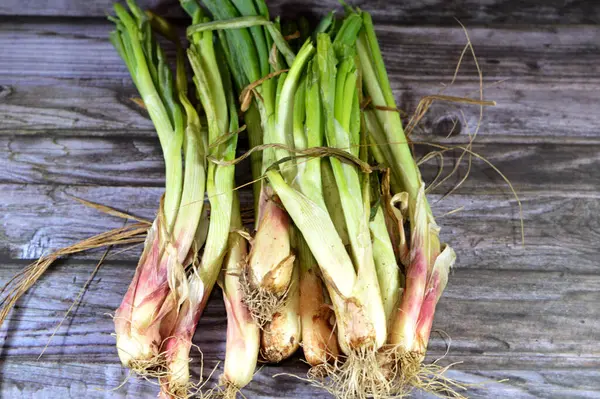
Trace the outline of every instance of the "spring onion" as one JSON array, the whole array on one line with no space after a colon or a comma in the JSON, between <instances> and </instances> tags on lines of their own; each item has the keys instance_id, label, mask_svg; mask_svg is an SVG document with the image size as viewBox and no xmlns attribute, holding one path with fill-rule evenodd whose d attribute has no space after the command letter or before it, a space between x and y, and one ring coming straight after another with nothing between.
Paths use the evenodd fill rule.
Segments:
<instances>
[{"instance_id":1,"label":"spring onion","mask_svg":"<svg viewBox=\"0 0 600 399\"><path fill-rule=\"evenodd\" d=\"M383 152L387 164L391 169L393 178L407 197L410 226L410 248L406 268L406 280L398 311L392 320L388 342L398 353L401 363L401 373L407 370L417 370L424 357L433 320L436 305L446 285L449 271L455 260L454 251L448 246L439 242L439 228L436 224L425 194L424 186L417 165L412 156L398 113L378 109L370 110L371 136L380 148L389 148L389 152ZM357 42L357 48L362 70L363 83L374 104L394 109L396 105L370 15L366 12L350 13L349 18L362 17L363 27ZM410 376L402 376L409 381Z\"/></svg>"},{"instance_id":2,"label":"spring onion","mask_svg":"<svg viewBox=\"0 0 600 399\"><path fill-rule=\"evenodd\" d=\"M227 248L233 209L234 166L210 162L207 169L206 189L210 204L210 221L200 264L194 268L189 278L189 296L180 309L173 327L164 346L164 350L167 361L167 376L161 386L163 392L178 397L190 391L189 372L189 355L192 337L199 319L220 272ZM228 134L238 130L239 124L231 86L230 76L219 49L214 42L211 30L194 34L188 53L188 58L194 72L194 80L207 121L208 131L208 152L210 157L220 161L231 161L235 156L237 136ZM209 21L196 4L187 1L186 10L190 12L194 21Z\"/></svg>"},{"instance_id":3,"label":"spring onion","mask_svg":"<svg viewBox=\"0 0 600 399\"><path fill-rule=\"evenodd\" d=\"M256 200L256 231L249 257L248 273L245 277L246 287L245 301L258 324L263 325L271 320L274 312L283 304L291 279L294 262L290 239L290 221L286 212L282 210L269 184L262 184ZM240 29L226 29L218 31L220 41L240 93L250 84L258 81L277 69L270 62L270 52L273 41L272 37L278 30L270 24ZM249 112L248 131L251 143L275 143L290 144L286 138L287 119L286 108L280 111L285 113L278 119L279 111L275 102L276 94L281 90L288 93L293 87L283 85L284 74L278 79L267 79L254 89L262 101L252 101ZM237 18L261 16L268 19L268 12L263 1L241 0L202 0L203 5L212 13L215 20L233 20L233 27ZM262 173L274 161L291 155L286 151L270 149L262 153L262 165L259 172L257 165L258 157L253 157L253 174ZM191 26L188 31L193 32L195 28ZM284 122L281 126L278 121Z\"/></svg>"},{"instance_id":4,"label":"spring onion","mask_svg":"<svg viewBox=\"0 0 600 399\"><path fill-rule=\"evenodd\" d=\"M239 201L236 196L232 216L229 249L224 263L223 274L221 283L227 316L227 327L226 350L223 374L220 379L220 383L224 386L225 396L234 398L236 393L250 382L254 374L260 347L260 331L258 325L253 320L249 311L243 302L243 288L240 279L247 266L247 247L246 240L237 232L243 228L239 208Z\"/></svg>"},{"instance_id":5,"label":"spring onion","mask_svg":"<svg viewBox=\"0 0 600 399\"><path fill-rule=\"evenodd\" d=\"M300 307L302 346L305 359L312 366L317 366L337 359L339 355L337 340L332 322L334 315L322 281L317 263L304 239L299 234L298 243L298 255L300 270Z\"/></svg>"},{"instance_id":6,"label":"spring onion","mask_svg":"<svg viewBox=\"0 0 600 399\"><path fill-rule=\"evenodd\" d=\"M118 352L123 364L141 371L155 365L162 341L160 333L162 319L187 298L187 285L183 265L192 246L202 211L205 182L205 170L201 155L202 149L199 117L187 99L185 90L175 82L162 49L157 43L147 16L133 1L129 0L128 4L131 14L122 6L115 4L116 18L112 18L118 28L111 35L111 41L125 62L156 129L164 155L166 172L166 189L159 213L148 233L143 253L138 264L134 278L115 316L115 324ZM182 163L182 146L185 154L185 175ZM182 71L181 57L178 58L178 74ZM178 77L177 82L183 82L185 78Z\"/></svg>"},{"instance_id":7,"label":"spring onion","mask_svg":"<svg viewBox=\"0 0 600 399\"><path fill-rule=\"evenodd\" d=\"M290 357L299 347L301 340L300 298L299 287L299 275L298 264L294 265L289 287L284 304L274 313L272 320L264 326L261 341L261 355L267 362L274 363L278 363ZM297 257L294 263L298 262Z\"/></svg>"}]
</instances>

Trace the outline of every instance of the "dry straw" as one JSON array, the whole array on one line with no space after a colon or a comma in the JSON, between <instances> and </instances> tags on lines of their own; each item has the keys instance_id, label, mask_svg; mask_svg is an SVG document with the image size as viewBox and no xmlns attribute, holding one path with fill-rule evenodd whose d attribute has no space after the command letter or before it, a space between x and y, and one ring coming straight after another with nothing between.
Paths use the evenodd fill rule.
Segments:
<instances>
[{"instance_id":1,"label":"dry straw","mask_svg":"<svg viewBox=\"0 0 600 399\"><path fill-rule=\"evenodd\" d=\"M53 263L62 258L90 250L120 245L144 243L146 232L152 224L148 221L105 206L81 199L74 198L78 201L88 206L110 215L138 221L134 223L98 234L63 248L41 257L36 261L30 264L18 273L5 284L0 291L0 325L2 325L10 312L20 298L45 272ZM99 264L95 270L99 269Z\"/></svg>"}]
</instances>

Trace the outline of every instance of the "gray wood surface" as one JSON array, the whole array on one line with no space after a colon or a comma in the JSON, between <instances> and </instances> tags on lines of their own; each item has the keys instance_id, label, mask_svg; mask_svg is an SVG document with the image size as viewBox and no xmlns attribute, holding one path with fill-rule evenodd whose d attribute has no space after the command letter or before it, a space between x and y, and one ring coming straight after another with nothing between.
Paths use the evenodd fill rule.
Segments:
<instances>
[{"instance_id":1,"label":"gray wood surface","mask_svg":"<svg viewBox=\"0 0 600 399\"><path fill-rule=\"evenodd\" d=\"M520 1L516 0L431 0L424 2L410 1L356 0L348 3L370 11L381 21L393 23L426 25L433 24L452 24L457 17L465 22L481 24L500 23L513 23L527 24L538 23L573 24L584 23L591 24L600 22L600 4L594 1L570 0L550 0L542 2L531 0ZM113 0L82 1L78 0L5 0L0 5L0 15L57 16L102 17L111 11ZM298 14L315 15L319 16L334 8L341 12L342 8L337 0L268 0L268 4L272 14L292 17ZM178 0L141 0L137 2L145 8L150 8L163 14L179 17L184 16L178 5Z\"/></svg>"},{"instance_id":2,"label":"gray wood surface","mask_svg":"<svg viewBox=\"0 0 600 399\"><path fill-rule=\"evenodd\" d=\"M519 397L537 397L542 394L563 394L572 397L589 397L594 389L600 389L597 370L590 367L598 363L592 354L600 335L600 311L595 304L600 298L600 276L566 271L536 271L491 269L456 269L440 307L434 328L453 332L449 360L465 362L450 374L464 381L485 385L473 389L472 393L484 396L510 392ZM133 273L134 262L107 261L87 291L80 306L69 321L58 330L40 361L35 361L64 313L65 308L77 295L95 265L94 261L68 261L56 266L23 300L11 319L1 330L9 335L2 348L2 356L11 360L0 365L3 376L3 391L58 397L62 391L73 395L91 394L100 397L151 395L155 389L150 384L130 382L115 393L96 391L116 387L128 375L116 362L112 320L107 314L115 311ZM303 373L307 369L297 360L290 360L281 365L264 367L246 391L249 397L296 397L300 394L323 397L317 390L305 388L294 379L287 377L270 378L275 373ZM218 289L204 315L195 339L204 353L205 377L222 360L224 347L222 334L226 323ZM430 358L444 355L447 342L434 334L430 347ZM24 261L6 263L1 275L10 275L23 267ZM51 386L41 386L39 377L21 373L24 367L49 379L56 378ZM564 386L558 377L571 378L568 369L577 369L573 380ZM556 331L552 336L534 327L540 324ZM197 374L201 364L196 354L192 368ZM511 379L508 383L498 384L493 381L506 377ZM58 368L44 369L58 363ZM576 387L579 380L586 383Z\"/></svg>"},{"instance_id":3,"label":"gray wood surface","mask_svg":"<svg viewBox=\"0 0 600 399\"><path fill-rule=\"evenodd\" d=\"M126 69L107 39L112 27L107 21L99 20L90 21L51 19L26 23L19 21L0 24L0 111L2 115L0 134L108 135L123 136L143 135L154 138L151 122L140 115L138 106L129 99L136 94ZM495 28L471 28L469 34L484 74L487 98L497 101L498 105L486 109L486 122L481 131L480 140L506 141L510 143L535 141L563 143L578 140L586 142L598 137L598 130L589 128L598 124L598 115L595 101L600 83L600 27L585 26L519 29ZM380 24L378 28L393 87L399 98L401 107L413 111L422 96L437 93L451 81L461 52L466 42L464 32L459 26L440 28L433 27L405 28ZM422 126L426 136L438 140L446 134L443 121L463 117L453 104L434 105ZM474 62L466 56L455 84L443 92L448 95L477 97L478 79ZM471 131L477 123L478 108L461 106Z\"/></svg>"},{"instance_id":4,"label":"gray wood surface","mask_svg":"<svg viewBox=\"0 0 600 399\"><path fill-rule=\"evenodd\" d=\"M599 23L600 7L596 2L487 0L483 1L354 1L374 14L392 83L401 108L412 112L422 96L439 92L451 79L466 38L453 16L466 23L484 76L486 99L498 101L496 107L486 109L483 124L473 149L498 166L518 190L523 206L526 242L521 246L517 203L501 178L485 162L474 160L469 179L450 197L436 202L466 174L466 165L431 197L444 239L456 249L459 259L436 314L434 328L451 336L450 349L442 364L460 362L448 374L470 385L469 396L484 398L600 398L600 163L600 27L580 24ZM106 38L112 26L102 18L110 9L110 1L3 0L0 9L0 43L0 227L0 284L37 256L122 224L123 220L99 213L72 200L73 195L149 218L153 218L163 186L162 156L151 123L130 97L137 96L127 72ZM42 359L36 360L102 253L92 252L59 263L23 298L0 331L0 396L10 398L142 398L155 396L156 386L134 379L112 392L127 376L116 355L110 313L116 309L133 274L140 246L122 253L115 249L89 288L77 310L56 333ZM418 142L464 144L478 119L478 107L436 103L412 138ZM308 368L296 357L279 366L264 366L244 393L250 398L328 397L292 377L271 377L278 373L304 374ZM204 353L205 377L224 358L225 320L220 294L216 289L194 339ZM451 95L477 97L478 82L475 65L467 56L454 85L443 93ZM269 2L274 13L320 12L337 2L279 0ZM178 18L177 1L153 0L140 3ZM434 333L430 347L430 360L444 355L448 341ZM430 182L436 172L436 162L423 166L423 176ZM461 153L456 149L446 154L446 172ZM461 121L455 135L445 138L456 119ZM199 355L191 365L195 376L200 375ZM251 204L251 192L242 190L242 203ZM417 145L418 156L430 147ZM240 181L249 174L240 168Z\"/></svg>"}]
</instances>

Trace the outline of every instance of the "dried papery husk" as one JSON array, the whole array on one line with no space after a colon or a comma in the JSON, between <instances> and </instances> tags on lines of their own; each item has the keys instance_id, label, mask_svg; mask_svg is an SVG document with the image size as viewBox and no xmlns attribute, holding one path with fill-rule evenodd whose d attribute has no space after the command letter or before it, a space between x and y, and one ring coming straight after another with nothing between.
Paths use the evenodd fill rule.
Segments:
<instances>
[{"instance_id":1,"label":"dried papery husk","mask_svg":"<svg viewBox=\"0 0 600 399\"><path fill-rule=\"evenodd\" d=\"M388 169L384 172L381 184L381 196L385 219L386 226L395 251L397 262L406 267L409 260L409 249L404 228L405 220L407 219L408 207L408 193L404 192L400 192L392 196L391 189L391 171Z\"/></svg>"},{"instance_id":2,"label":"dried papery husk","mask_svg":"<svg viewBox=\"0 0 600 399\"><path fill-rule=\"evenodd\" d=\"M423 183L421 182L416 201L411 204L415 209L409 209L409 213L412 217L411 224L411 239L409 259L405 275L405 288L403 292L397 317L392 322L388 339L389 344L402 346L407 353L412 350L416 337L416 329L426 291L427 279L440 252L440 245L438 235L439 229L427 208Z\"/></svg>"},{"instance_id":3,"label":"dried papery husk","mask_svg":"<svg viewBox=\"0 0 600 399\"><path fill-rule=\"evenodd\" d=\"M270 188L265 186L261 192L261 196L258 228L254 238L248 261L249 266L242 280L244 295L243 301L250 311L255 322L262 327L267 323L271 321L275 313L283 307L291 279L295 256L291 253L290 232L290 219L287 213L280 204Z\"/></svg>"},{"instance_id":4,"label":"dried papery husk","mask_svg":"<svg viewBox=\"0 0 600 399\"><path fill-rule=\"evenodd\" d=\"M301 323L300 314L299 271L297 265L294 266L292 277L288 293L285 301L283 305L273 316L271 321L264 326L261 339L261 355L267 362L278 363L290 357L298 348L301 341Z\"/></svg>"}]
</instances>

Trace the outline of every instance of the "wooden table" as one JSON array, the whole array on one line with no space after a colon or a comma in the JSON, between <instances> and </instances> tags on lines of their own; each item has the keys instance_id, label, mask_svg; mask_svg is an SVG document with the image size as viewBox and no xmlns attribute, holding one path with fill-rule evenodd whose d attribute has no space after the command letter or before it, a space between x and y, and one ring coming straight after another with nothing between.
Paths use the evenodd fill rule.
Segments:
<instances>
[{"instance_id":1,"label":"wooden table","mask_svg":"<svg viewBox=\"0 0 600 399\"><path fill-rule=\"evenodd\" d=\"M499 103L485 110L483 122L473 148L507 175L522 200L526 242L521 246L518 205L502 178L486 163L474 157L469 179L444 201L435 202L468 171L465 160L457 175L431 195L444 239L454 246L459 258L437 312L434 328L446 334L432 334L430 360L443 356L450 336L451 346L442 364L458 362L447 375L472 385L471 397L502 398L600 398L600 91L600 2L485 0L419 1L355 1L373 13L394 88L401 108L412 112L422 96L436 93L451 80L466 38L454 16L466 25L484 75L485 98ZM131 99L136 93L125 66L108 42L111 24L104 18L112 0L3 0L0 5L0 174L0 279L2 283L39 255L122 224L122 220L99 213L73 201L72 195L152 218L164 183L161 152L152 125ZM88 253L56 264L20 302L0 331L0 390L2 398L152 398L158 389L148 382L132 379L115 391L128 374L118 362L109 314L118 306L134 271L139 249L113 254L93 280L79 307L56 332L42 358L37 358L94 267L101 252ZM478 107L436 103L412 138L417 142L466 143L480 115ZM303 375L308 369L297 357L278 366L265 366L244 391L248 398L327 396L291 377L271 377L282 372ZM194 338L204 353L205 376L223 358L226 319L217 288ZM467 54L455 83L444 93L477 98L478 78L474 62ZM272 0L273 14L292 15L300 10L322 15L335 1ZM175 0L147 0L140 3L175 18L183 18ZM430 182L437 170L435 162L422 167L425 178ZM457 149L446 155L447 173L462 152ZM196 376L201 371L197 353L191 366ZM419 144L418 153L423 155L429 148ZM250 192L243 192L243 200L250 203Z\"/></svg>"}]
</instances>

